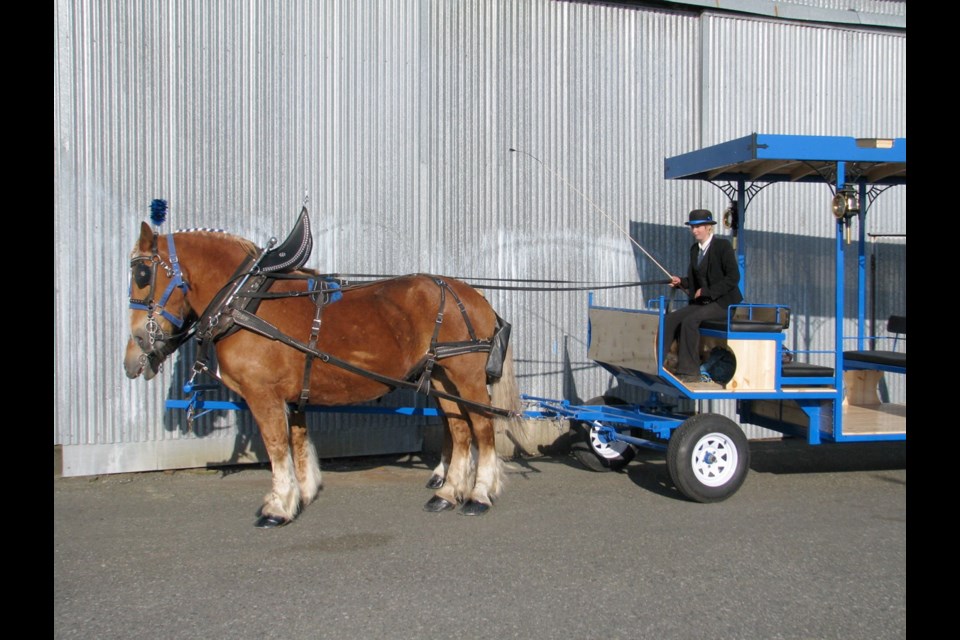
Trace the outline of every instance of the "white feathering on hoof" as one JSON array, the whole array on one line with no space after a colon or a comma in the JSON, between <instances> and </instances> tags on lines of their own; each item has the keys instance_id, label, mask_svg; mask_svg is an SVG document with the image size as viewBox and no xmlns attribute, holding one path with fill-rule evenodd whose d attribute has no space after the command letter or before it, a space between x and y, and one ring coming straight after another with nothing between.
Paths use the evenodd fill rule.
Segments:
<instances>
[{"instance_id":1,"label":"white feathering on hoof","mask_svg":"<svg viewBox=\"0 0 960 640\"><path fill-rule=\"evenodd\" d=\"M494 456L494 460L487 464L479 464L478 467L485 470L477 475L473 493L471 495L471 499L486 504L492 504L503 492L505 481L504 465L502 460L494 451L488 455Z\"/></svg>"},{"instance_id":2,"label":"white feathering on hoof","mask_svg":"<svg viewBox=\"0 0 960 640\"><path fill-rule=\"evenodd\" d=\"M301 504L301 496L298 484L291 481L295 476L293 461L291 456L287 455L283 465L276 465L284 468L279 473L276 466L272 473L274 490L266 496L262 512L267 515L280 516L288 520L293 520L297 517Z\"/></svg>"}]
</instances>

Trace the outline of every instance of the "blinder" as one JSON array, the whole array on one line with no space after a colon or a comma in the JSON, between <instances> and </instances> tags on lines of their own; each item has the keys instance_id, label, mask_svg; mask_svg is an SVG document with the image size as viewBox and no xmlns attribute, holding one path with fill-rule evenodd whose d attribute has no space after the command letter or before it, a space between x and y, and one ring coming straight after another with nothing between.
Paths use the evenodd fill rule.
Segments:
<instances>
[{"instance_id":1,"label":"blinder","mask_svg":"<svg viewBox=\"0 0 960 640\"><path fill-rule=\"evenodd\" d=\"M139 260L132 261L132 275L134 283L140 288L146 288L151 285L153 278L153 269L144 264Z\"/></svg>"}]
</instances>

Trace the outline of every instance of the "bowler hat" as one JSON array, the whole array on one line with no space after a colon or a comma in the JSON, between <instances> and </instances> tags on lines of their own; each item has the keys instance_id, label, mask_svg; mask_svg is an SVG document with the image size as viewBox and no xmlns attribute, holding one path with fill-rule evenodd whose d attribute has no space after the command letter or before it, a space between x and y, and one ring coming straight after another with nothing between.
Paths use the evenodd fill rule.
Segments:
<instances>
[{"instance_id":1,"label":"bowler hat","mask_svg":"<svg viewBox=\"0 0 960 640\"><path fill-rule=\"evenodd\" d=\"M689 226L704 225L715 225L716 223L711 212L705 209L696 209L689 212L689 220L686 224Z\"/></svg>"}]
</instances>

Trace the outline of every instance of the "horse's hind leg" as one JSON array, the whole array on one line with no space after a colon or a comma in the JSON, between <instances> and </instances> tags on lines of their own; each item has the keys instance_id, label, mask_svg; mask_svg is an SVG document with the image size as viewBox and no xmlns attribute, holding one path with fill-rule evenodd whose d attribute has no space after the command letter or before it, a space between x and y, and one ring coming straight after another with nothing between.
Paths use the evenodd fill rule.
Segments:
<instances>
[{"instance_id":1,"label":"horse's hind leg","mask_svg":"<svg viewBox=\"0 0 960 640\"><path fill-rule=\"evenodd\" d=\"M476 471L474 483L468 498L464 504L461 511L464 515L480 515L486 512L501 493L503 483L502 464L495 448L495 433L493 421L489 416L473 413L471 422L477 451Z\"/></svg>"},{"instance_id":2,"label":"horse's hind leg","mask_svg":"<svg viewBox=\"0 0 960 640\"><path fill-rule=\"evenodd\" d=\"M449 466L452 452L452 439L449 427L444 420L443 441L441 451L441 458L439 464L434 470L426 485L427 488L434 489L439 489L444 484Z\"/></svg>"},{"instance_id":3,"label":"horse's hind leg","mask_svg":"<svg viewBox=\"0 0 960 640\"><path fill-rule=\"evenodd\" d=\"M310 438L306 423L306 414L301 411L294 411L289 415L290 438L294 467L300 490L303 507L312 503L322 488L322 475L316 450Z\"/></svg>"},{"instance_id":4,"label":"horse's hind leg","mask_svg":"<svg viewBox=\"0 0 960 640\"><path fill-rule=\"evenodd\" d=\"M467 410L451 401L439 400L440 405L448 422L454 441L447 484L454 484L457 499L463 502L462 513L466 515L478 515L486 512L502 490L502 465L496 452L494 423L489 415ZM486 384L485 361L484 354L472 354L448 363L440 373L435 374L434 383L437 387L449 393L477 403L489 404L490 399ZM472 459L472 445L476 450L476 460ZM466 439L465 444L456 440L459 432L461 440Z\"/></svg>"}]
</instances>

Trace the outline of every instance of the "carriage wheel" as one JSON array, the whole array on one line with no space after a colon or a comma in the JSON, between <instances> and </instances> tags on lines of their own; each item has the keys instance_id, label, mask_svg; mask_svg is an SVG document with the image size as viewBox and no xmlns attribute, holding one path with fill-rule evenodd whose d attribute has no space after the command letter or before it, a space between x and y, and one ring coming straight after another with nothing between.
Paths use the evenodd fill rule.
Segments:
<instances>
[{"instance_id":1,"label":"carriage wheel","mask_svg":"<svg viewBox=\"0 0 960 640\"><path fill-rule=\"evenodd\" d=\"M600 437L599 429L587 423L577 421L571 425L576 439L571 446L571 453L576 460L589 470L597 472L622 470L636 456L636 448L625 442L604 442ZM588 401L585 405L603 405L607 406L626 405L624 401L613 396L602 396Z\"/></svg>"},{"instance_id":2,"label":"carriage wheel","mask_svg":"<svg viewBox=\"0 0 960 640\"><path fill-rule=\"evenodd\" d=\"M668 442L667 457L668 471L677 489L689 499L702 503L718 502L726 499L735 493L744 482L749 466L749 443L742 429L734 422L726 417L714 414L698 414L687 420L674 431Z\"/></svg>"}]
</instances>

